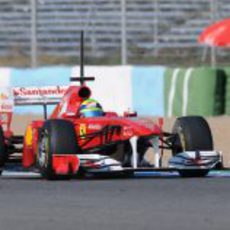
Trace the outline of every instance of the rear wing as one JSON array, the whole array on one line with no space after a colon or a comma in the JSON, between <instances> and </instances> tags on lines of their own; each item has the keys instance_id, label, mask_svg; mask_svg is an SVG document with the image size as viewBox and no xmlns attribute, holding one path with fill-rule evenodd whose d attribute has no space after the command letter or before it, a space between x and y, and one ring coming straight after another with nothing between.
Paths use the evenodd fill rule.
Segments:
<instances>
[{"instance_id":1,"label":"rear wing","mask_svg":"<svg viewBox=\"0 0 230 230\"><path fill-rule=\"evenodd\" d=\"M43 115L44 113L44 119L47 119L47 105L54 105L60 102L61 99L67 90L69 86L46 86L42 87L15 87L11 90L13 90L13 97L14 105L16 106L37 105L42 105L44 110Z\"/></svg>"},{"instance_id":2,"label":"rear wing","mask_svg":"<svg viewBox=\"0 0 230 230\"><path fill-rule=\"evenodd\" d=\"M14 88L6 87L0 87L0 124L2 125L3 123L8 125L9 126L11 119L13 111L14 106L39 105L42 105L44 110L44 117L46 120L47 116L47 105L54 105L60 102L61 99L67 90L69 86L51 86L35 87L31 86L33 87L12 87Z\"/></svg>"},{"instance_id":3,"label":"rear wing","mask_svg":"<svg viewBox=\"0 0 230 230\"><path fill-rule=\"evenodd\" d=\"M3 113L8 113L13 111L14 103L13 97L13 93L11 89L8 87L0 87L0 112Z\"/></svg>"},{"instance_id":4,"label":"rear wing","mask_svg":"<svg viewBox=\"0 0 230 230\"><path fill-rule=\"evenodd\" d=\"M13 96L12 90L8 87L0 87L0 125L3 129L6 136L6 133L8 133L7 135L11 133L10 128L10 126L12 118L13 109L14 105Z\"/></svg>"},{"instance_id":5,"label":"rear wing","mask_svg":"<svg viewBox=\"0 0 230 230\"><path fill-rule=\"evenodd\" d=\"M45 86L43 87L14 87L13 90L13 95L14 105L18 106L29 105L48 105L57 104L63 96L66 91L68 88L68 86Z\"/></svg>"}]
</instances>

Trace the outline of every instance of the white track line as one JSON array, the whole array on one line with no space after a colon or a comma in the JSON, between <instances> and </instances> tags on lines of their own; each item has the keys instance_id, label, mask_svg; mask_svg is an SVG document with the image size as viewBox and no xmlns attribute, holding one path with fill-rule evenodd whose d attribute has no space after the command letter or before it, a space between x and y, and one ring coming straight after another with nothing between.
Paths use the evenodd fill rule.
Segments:
<instances>
[{"instance_id":1,"label":"white track line","mask_svg":"<svg viewBox=\"0 0 230 230\"><path fill-rule=\"evenodd\" d=\"M26 177L32 178L30 177L37 178L41 178L41 174L40 173L30 172L24 172L10 171L4 170L1 175L3 177L18 177L22 178L20 177L25 178L23 177L28 178Z\"/></svg>"}]
</instances>

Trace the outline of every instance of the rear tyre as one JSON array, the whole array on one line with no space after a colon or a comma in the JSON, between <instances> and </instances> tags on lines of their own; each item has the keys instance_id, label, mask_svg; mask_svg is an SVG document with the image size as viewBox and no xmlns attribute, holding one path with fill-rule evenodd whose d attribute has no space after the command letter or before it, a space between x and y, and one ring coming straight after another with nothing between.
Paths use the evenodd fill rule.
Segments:
<instances>
[{"instance_id":1,"label":"rear tyre","mask_svg":"<svg viewBox=\"0 0 230 230\"><path fill-rule=\"evenodd\" d=\"M0 175L2 171L1 167L2 168L4 166L7 159L7 149L6 147L4 133L2 128L0 125Z\"/></svg>"},{"instance_id":2,"label":"rear tyre","mask_svg":"<svg viewBox=\"0 0 230 230\"><path fill-rule=\"evenodd\" d=\"M73 124L69 121L58 119L54 120L49 120L45 122L39 133L38 149L37 156L37 163L42 175L47 179L51 180L52 179L59 179L60 176L55 175L52 165L52 154L72 154L78 152L78 148L76 135L75 130ZM60 177L63 179L69 178L68 177Z\"/></svg>"},{"instance_id":3,"label":"rear tyre","mask_svg":"<svg viewBox=\"0 0 230 230\"><path fill-rule=\"evenodd\" d=\"M185 116L187 117L183 117L177 118L177 119L173 127L172 133L175 134L173 142L172 155L174 156L181 152L186 151L212 151L213 149L213 141L211 131L209 126L207 122L203 117L197 116ZM209 171L210 170L179 170L180 175L183 177L203 177L207 175Z\"/></svg>"}]
</instances>

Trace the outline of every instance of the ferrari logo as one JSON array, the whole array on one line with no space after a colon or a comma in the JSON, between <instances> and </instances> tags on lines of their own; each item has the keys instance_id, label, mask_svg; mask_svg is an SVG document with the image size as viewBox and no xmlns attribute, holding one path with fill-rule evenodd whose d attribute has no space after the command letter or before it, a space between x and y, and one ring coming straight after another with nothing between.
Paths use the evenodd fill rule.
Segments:
<instances>
[{"instance_id":1,"label":"ferrari logo","mask_svg":"<svg viewBox=\"0 0 230 230\"><path fill-rule=\"evenodd\" d=\"M82 139L85 138L86 132L86 125L84 124L80 124L79 131L80 136Z\"/></svg>"}]
</instances>

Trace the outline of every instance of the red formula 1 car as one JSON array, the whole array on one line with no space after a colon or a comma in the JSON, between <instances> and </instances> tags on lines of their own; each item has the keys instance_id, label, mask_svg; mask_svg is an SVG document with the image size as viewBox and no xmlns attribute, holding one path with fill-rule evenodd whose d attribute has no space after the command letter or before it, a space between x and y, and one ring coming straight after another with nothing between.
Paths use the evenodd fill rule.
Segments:
<instances>
[{"instance_id":1,"label":"red formula 1 car","mask_svg":"<svg viewBox=\"0 0 230 230\"><path fill-rule=\"evenodd\" d=\"M210 169L222 167L223 164L220 152L213 150L213 144L212 135L208 124L204 118L197 116L189 116L177 118L171 133L163 131L163 119L160 119L156 122L149 118L138 117L136 113L130 112L126 112L123 116L119 116L116 112L108 112L104 111L98 116L82 116L81 112L81 108L85 101L91 98L91 90L86 84L86 80L95 80L92 77L88 78L83 76L83 64L81 64L81 78L71 78L73 83L69 87L56 89L64 94L48 119L46 117L46 105L56 102L56 99L45 95L50 93L40 89L40 93L39 98L33 97L20 98L20 89L14 89L15 104L42 104L45 109L45 120L34 120L26 129L25 137L14 136L10 129L10 122L12 114L8 110L6 120L4 121L2 112L1 126L0 131L0 158L2 167L12 153L18 152L22 151L22 164L24 168L34 169L39 170L44 177L48 179L54 179L60 177L82 176L104 174L129 174L136 171L155 170L176 170L183 176L204 176L208 173ZM169 159L167 168L162 168L162 160L164 149L170 149L173 156ZM151 150L152 160L146 156L147 150ZM16 145L23 142L23 148L17 148ZM80 81L79 85L75 84L76 81Z\"/></svg>"},{"instance_id":2,"label":"red formula 1 car","mask_svg":"<svg viewBox=\"0 0 230 230\"><path fill-rule=\"evenodd\" d=\"M48 119L33 121L27 128L24 137L20 136L14 136L10 128L12 112L1 112L0 145L0 160L2 167L12 154L22 152L22 164L24 168L34 169L39 170L44 177L48 179L58 178L60 176L76 176L108 174L129 174L136 171L151 170L177 170L183 176L205 176L210 169L222 167L222 161L221 154L213 149L213 143L210 128L204 118L197 116L190 116L177 118L171 133L165 132L162 129L163 120L161 118L156 122L149 118L138 117L136 113L125 112L123 116L119 116L114 112L104 112L100 116L92 117L81 117L80 112L80 108L84 101L90 98L91 92L84 82L81 86L72 85L63 89L64 95ZM36 104L44 103L43 105L54 103L54 99L43 95L40 99L26 95L26 101L17 93L21 90L16 87L15 104ZM173 155L169 160L167 169L162 167L163 149L170 149ZM27 90L31 94L39 92L44 92L44 88L37 91L23 88L23 94ZM153 155L151 160L146 156L147 149ZM56 90L52 88L45 92ZM20 149L20 144L24 144Z\"/></svg>"}]
</instances>

